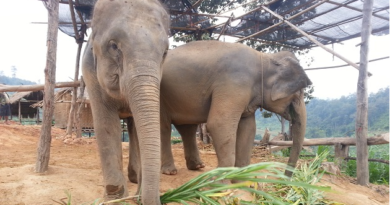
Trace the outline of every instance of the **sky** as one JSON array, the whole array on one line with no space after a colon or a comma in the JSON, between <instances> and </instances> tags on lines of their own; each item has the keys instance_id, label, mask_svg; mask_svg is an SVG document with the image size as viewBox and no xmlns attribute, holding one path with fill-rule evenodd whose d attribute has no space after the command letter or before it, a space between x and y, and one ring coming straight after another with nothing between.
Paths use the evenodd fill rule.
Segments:
<instances>
[{"instance_id":1,"label":"sky","mask_svg":"<svg viewBox=\"0 0 390 205\"><path fill-rule=\"evenodd\" d=\"M40 84L44 83L44 71L46 60L46 56L47 22L47 12L41 1L34 0L3 1L0 10L0 24L2 27L0 34L2 49L0 49L0 72L2 72L7 76L12 76L11 67L15 66L17 70L15 76L18 78L29 80ZM356 93L358 77L358 70L350 66L335 69L317 70L306 71L314 86L314 96L321 99L334 99ZM72 81L74 77L76 60L77 45L74 39L59 31L58 34L57 55L56 82ZM390 83L390 59L369 63L368 71L373 74L368 80L368 93L376 93L379 89L388 87ZM321 48L317 47L311 50L305 58L312 58L315 60L307 67L306 60L302 58L300 61L303 68L312 68L347 64ZM370 43L369 59L373 59L382 57L389 56L390 37L388 36L371 36ZM342 43L344 44L334 44L333 49L338 53L350 60L354 62L359 62L360 56L360 47L355 47L362 39L356 38Z\"/></svg>"}]
</instances>

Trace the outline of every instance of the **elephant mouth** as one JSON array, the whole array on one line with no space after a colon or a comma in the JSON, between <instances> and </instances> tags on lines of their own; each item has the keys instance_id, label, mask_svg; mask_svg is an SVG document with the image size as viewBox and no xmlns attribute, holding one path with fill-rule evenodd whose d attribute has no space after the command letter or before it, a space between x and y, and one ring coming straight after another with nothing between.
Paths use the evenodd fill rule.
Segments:
<instances>
[{"instance_id":1,"label":"elephant mouth","mask_svg":"<svg viewBox=\"0 0 390 205\"><path fill-rule=\"evenodd\" d=\"M295 110L294 109L293 103L290 103L286 108L284 112L282 113L282 117L287 120L290 121L291 121L292 117L292 113L293 114Z\"/></svg>"}]
</instances>

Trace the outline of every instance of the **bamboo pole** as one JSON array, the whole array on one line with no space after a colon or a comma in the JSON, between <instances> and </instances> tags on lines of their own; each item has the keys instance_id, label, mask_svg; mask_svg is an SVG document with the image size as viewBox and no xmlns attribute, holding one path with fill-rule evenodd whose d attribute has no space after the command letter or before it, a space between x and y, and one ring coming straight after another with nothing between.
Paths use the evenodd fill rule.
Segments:
<instances>
[{"instance_id":1,"label":"bamboo pole","mask_svg":"<svg viewBox=\"0 0 390 205\"><path fill-rule=\"evenodd\" d=\"M359 70L359 66L355 63L342 56L329 48L328 48L318 41L299 28L288 21L283 19L284 18L275 13L269 9L263 6L261 6L262 8L273 15L281 20L285 23L287 24L295 30L300 33L311 41L325 50L330 53L334 55L352 66ZM369 77L370 76L373 75L369 72L367 72Z\"/></svg>"},{"instance_id":2,"label":"bamboo pole","mask_svg":"<svg viewBox=\"0 0 390 205\"><path fill-rule=\"evenodd\" d=\"M48 22L47 47L46 66L44 71L45 75L45 85L44 89L45 93L44 98L44 107L43 105L44 113L43 119L37 153L37 158L35 168L35 172L42 173L48 170L50 155L51 135L52 119L54 108L54 90L56 67L57 41L58 32L59 6L59 0L49 0L44 2L46 6L48 13Z\"/></svg>"},{"instance_id":3,"label":"bamboo pole","mask_svg":"<svg viewBox=\"0 0 390 205\"><path fill-rule=\"evenodd\" d=\"M368 58L369 48L369 43L372 27L371 23L373 6L373 0L365 0L363 6L363 12L362 27L361 38L360 61L359 76L357 84L357 104L356 123L355 130L357 142L356 148L357 150L357 183L360 185L367 186L369 182L368 154L367 136L368 130L368 106L367 77Z\"/></svg>"},{"instance_id":4,"label":"bamboo pole","mask_svg":"<svg viewBox=\"0 0 390 205\"><path fill-rule=\"evenodd\" d=\"M44 90L45 85L43 84L39 84L41 85L26 85L8 86L4 86L0 87L0 92L13 92L32 91L37 91ZM56 88L73 87L78 87L80 86L80 82L78 81L74 82L59 82L54 84L55 89Z\"/></svg>"}]
</instances>

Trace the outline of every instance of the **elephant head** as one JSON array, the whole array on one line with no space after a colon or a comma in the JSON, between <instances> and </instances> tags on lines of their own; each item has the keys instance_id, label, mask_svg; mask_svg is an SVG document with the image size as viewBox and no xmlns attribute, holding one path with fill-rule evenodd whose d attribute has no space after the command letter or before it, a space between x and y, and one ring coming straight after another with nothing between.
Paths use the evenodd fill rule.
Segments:
<instances>
[{"instance_id":1,"label":"elephant head","mask_svg":"<svg viewBox=\"0 0 390 205\"><path fill-rule=\"evenodd\" d=\"M142 204L159 204L159 181L160 159L160 103L159 99L160 91L160 83L162 74L161 65L169 45L168 39L169 17L162 4L157 0L142 1L136 0L98 0L95 6L93 18L91 23L92 33L88 45L90 50L86 51L85 64L92 60L93 68L89 70L82 68L87 71L86 84L90 87L88 91L94 93L94 100L91 93L91 104L93 109L95 128L102 119L95 119L97 116L109 119L107 115L102 115L99 113L107 113L102 108L119 113L121 117L128 115L130 110L133 115L139 138L139 142L142 167ZM114 135L106 139L101 135L113 135L113 127L107 124L101 123L104 128L97 128L98 139L99 146L107 146L109 149L99 147L102 161L107 161L107 166L113 166L111 161L115 161L122 156L111 159L109 153L113 147L108 147L108 140L117 140ZM104 177L106 182L106 194L112 186L108 183L118 184L122 179L112 179L102 164ZM87 75L92 71L93 75ZM88 55L93 56L88 59Z\"/></svg>"},{"instance_id":2,"label":"elephant head","mask_svg":"<svg viewBox=\"0 0 390 205\"><path fill-rule=\"evenodd\" d=\"M262 107L268 110L279 114L286 119L290 121L292 125L291 130L293 145L290 153L290 157L287 164L295 168L303 142L306 128L306 109L304 99L304 88L312 84L312 83L300 65L298 59L290 52L283 51L278 53L268 55L270 69L267 69L264 74L267 78L263 80L266 88L263 94L263 103ZM291 176L292 172L286 171L286 175Z\"/></svg>"}]
</instances>

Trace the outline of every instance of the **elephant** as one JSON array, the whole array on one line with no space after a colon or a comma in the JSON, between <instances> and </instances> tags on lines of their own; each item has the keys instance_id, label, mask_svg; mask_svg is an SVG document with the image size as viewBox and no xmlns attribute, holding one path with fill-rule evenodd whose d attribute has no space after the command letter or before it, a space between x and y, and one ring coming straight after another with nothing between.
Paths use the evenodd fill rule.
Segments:
<instances>
[{"instance_id":1,"label":"elephant","mask_svg":"<svg viewBox=\"0 0 390 205\"><path fill-rule=\"evenodd\" d=\"M160 1L156 0L143 1L137 0L98 0L95 5L91 24L92 32L83 55L82 70L87 90L89 94L95 131L101 163L104 182L104 199L122 198L128 195L127 181L123 174L122 155L120 118L125 118L129 116L133 116L138 135L143 137L139 139L140 147L140 158L142 165L140 172L142 203L146 205L153 205L160 204L159 185L161 157L160 140L160 86L162 73L161 66L169 46L168 36L169 32L169 15Z\"/></svg>"},{"instance_id":2,"label":"elephant","mask_svg":"<svg viewBox=\"0 0 390 205\"><path fill-rule=\"evenodd\" d=\"M176 174L177 170L174 164L170 141L172 123L177 129L182 137L187 165L188 169L197 169L204 166L199 156L195 138L197 125L201 123L207 123L207 129L212 137L218 161L218 167L242 167L250 164L250 157L256 130L255 117L255 112L259 107L278 114L292 122L292 129L293 145L288 162L290 166L295 167L303 143L306 126L306 109L304 99L304 88L312 84L293 53L285 51L272 54L262 53L242 44L213 41L198 41L186 44L169 51L163 64L163 75L161 85L161 126L162 172L166 174ZM130 181L136 182L136 160L130 151L128 171ZM132 146L136 143L130 143L130 149L137 149ZM290 171L286 171L286 175L292 176Z\"/></svg>"}]
</instances>

